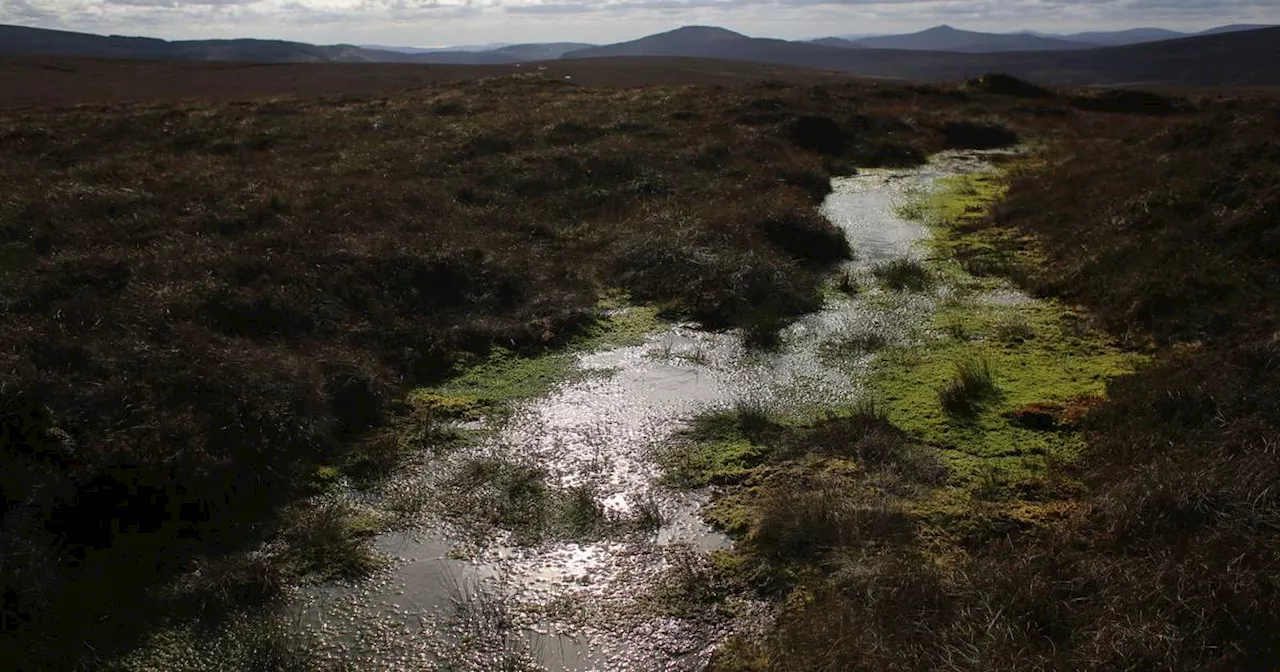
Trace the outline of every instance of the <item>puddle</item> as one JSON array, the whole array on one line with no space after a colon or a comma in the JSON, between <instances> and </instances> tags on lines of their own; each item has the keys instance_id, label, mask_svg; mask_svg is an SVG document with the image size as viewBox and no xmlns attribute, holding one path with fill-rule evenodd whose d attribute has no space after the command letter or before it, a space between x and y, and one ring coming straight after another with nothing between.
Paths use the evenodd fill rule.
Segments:
<instances>
[{"instance_id":1,"label":"puddle","mask_svg":"<svg viewBox=\"0 0 1280 672\"><path fill-rule=\"evenodd\" d=\"M979 154L942 154L921 170L872 170L836 181L822 211L846 231L858 257L846 268L868 289L854 298L830 299L824 309L799 320L784 331L781 346L774 352L746 351L738 334L704 332L691 325L676 325L648 337L642 345L581 355L576 366L597 375L577 376L540 400L525 405L479 445L406 475L396 487L430 491L466 460L482 456L540 467L550 487L590 491L605 518L623 520L654 511L662 522L655 531L620 534L604 539L517 545L511 532L498 529L478 540L428 516L418 528L382 536L377 547L394 560L378 577L352 586L330 585L307 590L299 599L302 628L316 637L330 663L362 669L418 668L423 669L678 670L702 668L717 644L751 618L765 617L764 605L744 605L737 621L725 616L686 620L662 614L649 599L664 572L684 555L727 547L730 541L703 523L698 512L707 494L673 491L659 485L655 451L697 413L747 402L784 410L847 406L859 398L861 378L872 356L846 358L840 367L830 365L823 348L871 331L898 343L932 312L938 293L896 294L892 302L872 300L885 292L875 288L869 270L882 261L918 255L913 244L928 233L922 224L902 219L896 210L908 199L940 177L990 169Z\"/></svg>"}]
</instances>

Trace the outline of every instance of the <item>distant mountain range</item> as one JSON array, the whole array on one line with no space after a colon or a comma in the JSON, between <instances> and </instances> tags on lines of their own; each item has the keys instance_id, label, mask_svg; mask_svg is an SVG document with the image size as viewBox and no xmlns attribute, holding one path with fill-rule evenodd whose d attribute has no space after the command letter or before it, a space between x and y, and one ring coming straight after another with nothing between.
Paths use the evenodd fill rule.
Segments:
<instances>
[{"instance_id":1,"label":"distant mountain range","mask_svg":"<svg viewBox=\"0 0 1280 672\"><path fill-rule=\"evenodd\" d=\"M845 50L819 44L764 38L754 38L718 27L689 26L631 41L568 52L563 58L644 57L655 56L672 56L752 61L790 64L795 59L823 62Z\"/></svg>"},{"instance_id":2,"label":"distant mountain range","mask_svg":"<svg viewBox=\"0 0 1280 672\"><path fill-rule=\"evenodd\" d=\"M1006 34L986 33L960 30L944 25L915 33L865 38L851 41L853 45L868 48L977 53L987 53L1017 51L1052 51L1090 48L1096 46L1084 43L1026 33Z\"/></svg>"},{"instance_id":3,"label":"distant mountain range","mask_svg":"<svg viewBox=\"0 0 1280 672\"><path fill-rule=\"evenodd\" d=\"M869 37L853 40L837 37L806 41L755 38L718 27L691 26L616 44L597 46L580 43L515 44L488 49L451 48L446 50L338 45L321 46L287 41L241 39L190 41L169 41L135 37L107 36L0 25L0 53L162 60L298 63L415 63L501 65L564 59L672 57L692 57L805 67L869 76L931 81L956 80L988 72L1004 72L1048 84L1109 85L1280 85L1280 27L1226 26L1190 37L1150 28L1058 36L972 32L944 26L906 35Z\"/></svg>"},{"instance_id":4,"label":"distant mountain range","mask_svg":"<svg viewBox=\"0 0 1280 672\"><path fill-rule=\"evenodd\" d=\"M1196 36L1255 30L1274 26L1246 24L1235 24L1213 28L1202 32L1188 33L1159 28L1137 28L1115 31L1097 31L1063 34L1028 31L1012 33L988 33L960 30L944 25L911 34L877 36L839 35L810 42L841 46L980 53L1015 51L1049 51L1126 45Z\"/></svg>"},{"instance_id":5,"label":"distant mountain range","mask_svg":"<svg viewBox=\"0 0 1280 672\"><path fill-rule=\"evenodd\" d=\"M1003 72L1049 84L1094 85L1280 85L1280 28L1220 32L1171 40L1112 47L1077 47L1014 52L1000 51L982 53L874 48L861 41L820 40L816 42L794 42L749 37L720 28L686 27L632 41L566 53L565 58L642 57L676 56L748 61L852 72L859 75L929 81L958 80L989 72ZM945 30L924 32L947 36L955 45L965 31ZM991 34L969 33L986 40Z\"/></svg>"}]
</instances>

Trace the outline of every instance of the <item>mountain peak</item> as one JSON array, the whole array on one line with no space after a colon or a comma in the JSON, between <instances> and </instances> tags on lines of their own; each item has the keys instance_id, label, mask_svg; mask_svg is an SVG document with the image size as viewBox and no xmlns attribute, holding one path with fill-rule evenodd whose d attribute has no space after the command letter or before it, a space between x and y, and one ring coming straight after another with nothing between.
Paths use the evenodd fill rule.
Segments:
<instances>
[{"instance_id":1,"label":"mountain peak","mask_svg":"<svg viewBox=\"0 0 1280 672\"><path fill-rule=\"evenodd\" d=\"M662 35L692 39L709 40L740 39L748 39L747 36L721 27L700 25L689 25L659 34Z\"/></svg>"}]
</instances>

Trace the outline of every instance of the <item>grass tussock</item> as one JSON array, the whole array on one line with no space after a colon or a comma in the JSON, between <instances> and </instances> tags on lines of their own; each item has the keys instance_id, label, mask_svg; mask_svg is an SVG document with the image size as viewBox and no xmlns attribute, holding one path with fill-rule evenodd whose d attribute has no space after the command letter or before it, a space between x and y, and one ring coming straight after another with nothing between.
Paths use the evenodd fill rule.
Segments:
<instances>
[{"instance_id":1,"label":"grass tussock","mask_svg":"<svg viewBox=\"0 0 1280 672\"><path fill-rule=\"evenodd\" d=\"M1007 74L999 73L989 73L979 77L966 81L966 89L981 91L993 94L1035 99L1050 99L1055 97L1054 92L1043 87Z\"/></svg>"},{"instance_id":2,"label":"grass tussock","mask_svg":"<svg viewBox=\"0 0 1280 672\"><path fill-rule=\"evenodd\" d=\"M845 486L838 483L822 484L809 483L807 487L795 490L776 489L759 507L758 521L745 543L770 562L788 562L820 556L831 551L870 540L882 541L909 534L913 523L908 516L885 500L873 495L860 496L851 494Z\"/></svg>"},{"instance_id":3,"label":"grass tussock","mask_svg":"<svg viewBox=\"0 0 1280 672\"><path fill-rule=\"evenodd\" d=\"M955 363L954 377L937 392L941 406L948 413L954 416L972 415L981 404L999 393L999 389L993 376L989 360L979 354Z\"/></svg>"},{"instance_id":4,"label":"grass tussock","mask_svg":"<svg viewBox=\"0 0 1280 672\"><path fill-rule=\"evenodd\" d=\"M933 279L929 272L920 261L912 259L895 259L878 265L872 269L873 276L885 286L899 291L922 292L933 286Z\"/></svg>"},{"instance_id":5,"label":"grass tussock","mask_svg":"<svg viewBox=\"0 0 1280 672\"><path fill-rule=\"evenodd\" d=\"M850 297L855 297L862 291L857 276L853 272L847 271L839 274L837 281L837 289L842 293Z\"/></svg>"},{"instance_id":6,"label":"grass tussock","mask_svg":"<svg viewBox=\"0 0 1280 672\"><path fill-rule=\"evenodd\" d=\"M1019 141L1019 136L1002 122L996 121L952 121L943 126L942 131L947 147L951 149L997 149L1015 146Z\"/></svg>"},{"instance_id":7,"label":"grass tussock","mask_svg":"<svg viewBox=\"0 0 1280 672\"><path fill-rule=\"evenodd\" d=\"M866 330L851 333L836 340L823 345L824 352L834 356L858 356L873 353L887 346L889 342L888 336L878 331Z\"/></svg>"}]
</instances>

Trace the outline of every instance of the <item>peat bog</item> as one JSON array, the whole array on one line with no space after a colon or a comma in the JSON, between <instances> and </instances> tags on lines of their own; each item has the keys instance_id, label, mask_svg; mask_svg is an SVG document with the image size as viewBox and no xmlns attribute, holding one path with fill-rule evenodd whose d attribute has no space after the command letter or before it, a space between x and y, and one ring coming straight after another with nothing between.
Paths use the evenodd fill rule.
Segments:
<instances>
[{"instance_id":1,"label":"peat bog","mask_svg":"<svg viewBox=\"0 0 1280 672\"><path fill-rule=\"evenodd\" d=\"M958 86L792 82L592 88L531 74L429 84L394 94L16 107L0 111L0 312L1 659L22 668L107 668L153 631L180 622L235 622L299 582L365 576L379 564L363 543L379 524L343 510L304 511L297 502L339 480L369 484L456 438L445 424L475 410L405 395L423 385L443 385L494 359L556 352L601 322L601 297L615 296L712 329L737 329L759 345L836 293L889 302L936 295L927 352L860 332L829 352L831 359L872 356L869 402L826 417L798 420L748 408L699 426L688 445L734 446L729 458L712 450L670 474L674 483L725 488L707 515L741 539L736 550L690 566L672 603L691 610L740 590L781 603L776 626L764 637L731 641L712 664L725 669L1115 669L1267 669L1280 663L1277 419L1276 263L1280 120L1274 101L1052 92L991 77ZM1029 149L991 176L962 180L911 208L935 230L926 256L853 277L835 270L860 252L817 209L835 176L877 166L916 166L941 149L1001 147L1021 139ZM305 656L275 639L259 646L265 667L305 666ZM974 299L1018 290L1042 301L1013 305Z\"/></svg>"}]
</instances>

